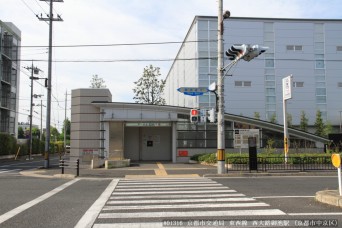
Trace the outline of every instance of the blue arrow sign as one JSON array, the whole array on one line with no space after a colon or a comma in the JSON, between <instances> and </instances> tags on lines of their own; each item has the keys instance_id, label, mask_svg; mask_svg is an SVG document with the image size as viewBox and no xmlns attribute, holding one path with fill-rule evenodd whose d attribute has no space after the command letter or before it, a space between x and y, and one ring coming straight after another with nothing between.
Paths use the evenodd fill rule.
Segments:
<instances>
[{"instance_id":1,"label":"blue arrow sign","mask_svg":"<svg viewBox=\"0 0 342 228\"><path fill-rule=\"evenodd\" d=\"M198 96L203 95L203 94L208 92L209 91L207 87L181 87L176 90L178 91L185 94L186 95L194 96Z\"/></svg>"}]
</instances>

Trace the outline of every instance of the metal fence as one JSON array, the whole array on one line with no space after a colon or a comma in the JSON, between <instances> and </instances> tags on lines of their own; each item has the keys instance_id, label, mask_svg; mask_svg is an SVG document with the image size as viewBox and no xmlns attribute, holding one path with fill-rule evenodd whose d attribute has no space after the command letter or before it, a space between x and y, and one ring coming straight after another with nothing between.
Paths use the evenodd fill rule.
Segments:
<instances>
[{"instance_id":1,"label":"metal fence","mask_svg":"<svg viewBox=\"0 0 342 228\"><path fill-rule=\"evenodd\" d=\"M258 157L256 161L256 165L252 166L249 157L231 157L226 159L227 169L229 171L250 171L254 170L263 172L272 171L301 171L326 170L335 170L336 168L332 165L330 156L324 157L288 157L286 164L284 157ZM251 169L251 167L255 167L255 169Z\"/></svg>"}]
</instances>

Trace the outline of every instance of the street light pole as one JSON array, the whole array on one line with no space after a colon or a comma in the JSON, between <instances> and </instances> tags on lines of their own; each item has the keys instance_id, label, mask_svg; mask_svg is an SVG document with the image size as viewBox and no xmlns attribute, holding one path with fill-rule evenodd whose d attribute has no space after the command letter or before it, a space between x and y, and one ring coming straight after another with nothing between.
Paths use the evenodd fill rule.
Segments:
<instances>
[{"instance_id":1,"label":"street light pole","mask_svg":"<svg viewBox=\"0 0 342 228\"><path fill-rule=\"evenodd\" d=\"M33 107L33 86L34 72L34 68L33 63L32 61L31 70L31 78L30 76L31 82L31 86L30 103L30 130L29 149L29 153L28 160L31 160L33 143L32 138L32 123Z\"/></svg>"}]
</instances>

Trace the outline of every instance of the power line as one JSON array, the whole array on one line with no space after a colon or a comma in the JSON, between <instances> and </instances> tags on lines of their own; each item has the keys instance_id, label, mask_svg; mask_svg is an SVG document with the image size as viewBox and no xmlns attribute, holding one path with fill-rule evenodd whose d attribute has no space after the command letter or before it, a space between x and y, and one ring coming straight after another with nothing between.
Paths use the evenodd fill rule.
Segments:
<instances>
[{"instance_id":1,"label":"power line","mask_svg":"<svg viewBox=\"0 0 342 228\"><path fill-rule=\"evenodd\" d=\"M133 46L152 45L160 45L175 44L194 43L201 43L206 42L204 43L213 42L217 42L217 40L200 40L198 41L176 41L156 42L152 42L132 43L128 43L108 44L81 44L61 45L54 45L51 47L56 48L66 48L73 47L71 48L82 47L97 47L124 46ZM43 45L28 45L26 46L19 46L17 47L26 48L44 48L49 46Z\"/></svg>"}]
</instances>

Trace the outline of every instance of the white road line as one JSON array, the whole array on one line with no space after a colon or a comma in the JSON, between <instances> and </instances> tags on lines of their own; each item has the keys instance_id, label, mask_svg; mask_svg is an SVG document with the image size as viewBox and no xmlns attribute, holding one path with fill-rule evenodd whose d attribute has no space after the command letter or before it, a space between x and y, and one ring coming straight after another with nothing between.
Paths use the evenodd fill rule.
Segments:
<instances>
[{"instance_id":1,"label":"white road line","mask_svg":"<svg viewBox=\"0 0 342 228\"><path fill-rule=\"evenodd\" d=\"M160 195L142 196L126 196L110 197L110 199L115 200L121 200L128 199L126 200L133 199L143 199L150 198L148 199L173 198L214 198L233 197L241 197L246 195L239 193L232 193L230 194L210 194L202 195L204 194L194 195Z\"/></svg>"},{"instance_id":2,"label":"white road line","mask_svg":"<svg viewBox=\"0 0 342 228\"><path fill-rule=\"evenodd\" d=\"M122 186L141 185L165 185L182 184L217 184L217 182L213 181L174 181L164 182L166 181L160 182L131 182L129 183L120 181L120 184L118 185Z\"/></svg>"},{"instance_id":3,"label":"white road line","mask_svg":"<svg viewBox=\"0 0 342 228\"><path fill-rule=\"evenodd\" d=\"M229 217L234 216L248 216L271 215L285 215L287 214L278 209L267 209L263 210L235 210L213 211L193 211L171 212L150 212L130 213L132 212L124 213L101 213L98 218L103 219L109 218L110 219L133 218L176 218L174 217L180 218L189 217L187 218L202 217L210 217L214 216L218 217L225 216Z\"/></svg>"},{"instance_id":4,"label":"white road line","mask_svg":"<svg viewBox=\"0 0 342 228\"><path fill-rule=\"evenodd\" d=\"M156 205L137 205L131 206L133 205L125 206L106 206L102 209L105 211L109 211L108 210L112 211L119 210L139 210L160 209L179 209L206 208L222 208L243 207L258 207L271 206L268 204L255 202L257 203L226 203L206 204L180 204L176 205L172 204Z\"/></svg>"},{"instance_id":5,"label":"white road line","mask_svg":"<svg viewBox=\"0 0 342 228\"><path fill-rule=\"evenodd\" d=\"M74 179L54 189L49 192L45 193L45 194L18 207L0 216L0 224L1 224L11 218L26 210L35 205L47 199L52 196L68 187L76 182L80 180L81 179Z\"/></svg>"},{"instance_id":6,"label":"white road line","mask_svg":"<svg viewBox=\"0 0 342 228\"><path fill-rule=\"evenodd\" d=\"M270 199L285 198L313 198L316 196L261 196L259 197L252 197L255 199Z\"/></svg>"},{"instance_id":7,"label":"white road line","mask_svg":"<svg viewBox=\"0 0 342 228\"><path fill-rule=\"evenodd\" d=\"M293 216L320 216L335 215L342 215L342 212L331 212L325 213L320 212L316 213L287 213L288 215Z\"/></svg>"},{"instance_id":8,"label":"white road line","mask_svg":"<svg viewBox=\"0 0 342 228\"><path fill-rule=\"evenodd\" d=\"M22 170L23 169L17 169L9 170L5 169L7 170L3 169L1 171L0 169L0 173L5 173L14 172L18 172Z\"/></svg>"},{"instance_id":9,"label":"white road line","mask_svg":"<svg viewBox=\"0 0 342 228\"><path fill-rule=\"evenodd\" d=\"M138 179L126 179L119 182L122 183L143 183L150 182L148 183L159 182L207 182L213 182L212 180L200 178L189 179L183 178L185 179L179 178L154 178L152 179L142 179L144 180Z\"/></svg>"},{"instance_id":10,"label":"white road line","mask_svg":"<svg viewBox=\"0 0 342 228\"><path fill-rule=\"evenodd\" d=\"M222 186L222 184L217 183L207 184L209 183L201 184L192 184L184 183L182 184L162 184L163 187L198 187L202 187L218 186ZM160 184L154 185L121 185L121 184L117 186L116 189L131 188L136 188L134 189L141 188L150 188L161 187L161 185Z\"/></svg>"},{"instance_id":11,"label":"white road line","mask_svg":"<svg viewBox=\"0 0 342 228\"><path fill-rule=\"evenodd\" d=\"M162 222L158 222L160 223L120 223L102 224L94 224L93 228L114 228L112 227L119 228L160 228L164 227Z\"/></svg>"},{"instance_id":12,"label":"white road line","mask_svg":"<svg viewBox=\"0 0 342 228\"><path fill-rule=\"evenodd\" d=\"M175 194L173 193L186 194L203 193L229 193L236 192L235 190L231 190L227 189L229 190L212 190L200 191L202 190L196 191L165 191L161 192L157 191L143 192L118 192L114 191L112 195L144 195L167 194Z\"/></svg>"},{"instance_id":13,"label":"white road line","mask_svg":"<svg viewBox=\"0 0 342 228\"><path fill-rule=\"evenodd\" d=\"M256 201L255 199L251 198L243 197L245 198L220 198L200 199L176 199L156 200L141 200L137 201L127 200L122 200L108 201L107 204L112 205L131 204L139 204L139 205L143 204L162 203L189 203L208 202L239 202L252 201Z\"/></svg>"},{"instance_id":14,"label":"white road line","mask_svg":"<svg viewBox=\"0 0 342 228\"><path fill-rule=\"evenodd\" d=\"M119 179L113 179L102 194L101 195L86 212L78 222L75 227L76 228L91 228L101 210L106 203L111 194L114 190L119 181Z\"/></svg>"},{"instance_id":15,"label":"white road line","mask_svg":"<svg viewBox=\"0 0 342 228\"><path fill-rule=\"evenodd\" d=\"M162 191L160 192L167 190L172 190L176 191L179 190L205 190L222 189L229 189L229 188L224 186L206 187L195 187L189 186L191 187L175 187L157 188L141 188L135 189L137 188L129 189L116 189L115 192L128 192L145 191L151 191L149 190Z\"/></svg>"}]
</instances>

